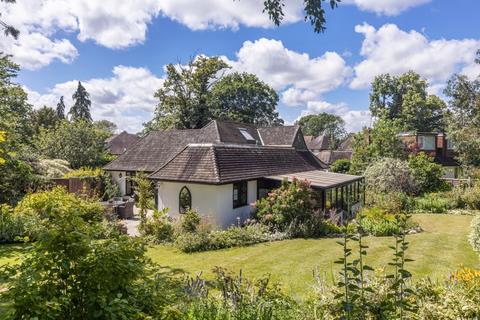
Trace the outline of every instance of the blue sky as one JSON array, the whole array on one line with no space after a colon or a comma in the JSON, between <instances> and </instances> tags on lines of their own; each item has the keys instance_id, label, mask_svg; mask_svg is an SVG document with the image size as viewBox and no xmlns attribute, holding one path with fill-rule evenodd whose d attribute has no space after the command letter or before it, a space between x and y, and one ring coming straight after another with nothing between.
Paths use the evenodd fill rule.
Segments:
<instances>
[{"instance_id":1,"label":"blue sky","mask_svg":"<svg viewBox=\"0 0 480 320\"><path fill-rule=\"evenodd\" d=\"M253 72L276 89L280 97L279 112L288 123L294 122L301 115L325 111L343 116L349 130L354 131L371 122L368 110L369 83L375 75L385 72L399 74L410 69L417 71L429 81L431 93L441 94L445 82L454 72L462 72L472 77L480 74L480 68L473 63L474 52L480 48L479 20L480 0L349 0L333 11L327 8L327 31L323 34L315 34L310 26L302 21L301 0L286 0L287 22L278 28L273 27L261 10L261 0L176 0L106 1L80 0L72 4L65 0L18 0L16 5L1 4L1 10L22 31L19 41L1 39L0 50L13 54L14 58L23 68L18 79L28 92L31 103L38 107L44 104L54 106L62 94L66 96L67 105L78 80L82 81L92 96L92 113L95 119L108 119L117 123L120 129L135 131L141 129L141 123L150 120L156 102L152 93L162 85L165 64L185 61L198 54L224 56L236 71Z\"/></svg>"}]
</instances>

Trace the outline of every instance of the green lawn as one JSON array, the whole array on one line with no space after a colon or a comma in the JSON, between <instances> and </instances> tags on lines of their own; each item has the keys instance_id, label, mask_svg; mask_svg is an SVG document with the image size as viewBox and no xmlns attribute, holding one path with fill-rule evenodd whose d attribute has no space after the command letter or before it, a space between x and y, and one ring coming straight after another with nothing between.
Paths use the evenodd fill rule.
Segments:
<instances>
[{"instance_id":1,"label":"green lawn","mask_svg":"<svg viewBox=\"0 0 480 320\"><path fill-rule=\"evenodd\" d=\"M257 277L264 274L270 274L272 278L281 282L287 290L296 296L303 296L313 283L313 271L316 267L330 281L337 266L333 263L341 254L340 246L335 242L339 239L326 239L314 240L296 239L256 245L254 246L191 254L186 254L168 246L156 246L149 249L148 254L156 262L166 267L191 273L202 272L207 278L211 276L211 271L214 266L221 266L236 272L242 269L244 273L250 277ZM407 236L410 246L408 257L416 260L408 265L408 269L417 277L428 276L438 279L446 276L452 271L461 266L479 267L479 259L466 240L472 216L446 215L419 215L414 216L424 230L421 234ZM369 246L367 261L374 268L384 267L392 256L391 250L387 247L393 244L393 239L389 237L380 238L370 237L365 240ZM22 246L18 245L2 245L0 249L0 266L9 263L15 263L21 254Z\"/></svg>"},{"instance_id":2,"label":"green lawn","mask_svg":"<svg viewBox=\"0 0 480 320\"><path fill-rule=\"evenodd\" d=\"M334 262L341 254L341 247L335 242L339 239L296 239L256 245L254 246L191 254L185 254L171 247L163 246L157 246L150 249L149 254L153 260L163 266L191 273L201 272L207 277L211 276L211 271L214 266L221 266L237 272L241 269L246 275L253 277L265 274L271 274L272 278L281 282L287 290L297 297L305 294L313 283L313 270L317 268L330 282L337 267ZM408 236L410 247L407 256L415 261L407 265L407 269L411 271L415 277L422 277L427 276L438 279L446 276L452 271L461 266L479 267L479 259L466 240L472 216L442 215L431 215L421 214L413 216L424 229L423 233ZM393 253L387 246L393 245L393 239L389 237L369 237L365 240L369 246L367 259L367 263L376 268L385 267Z\"/></svg>"}]
</instances>

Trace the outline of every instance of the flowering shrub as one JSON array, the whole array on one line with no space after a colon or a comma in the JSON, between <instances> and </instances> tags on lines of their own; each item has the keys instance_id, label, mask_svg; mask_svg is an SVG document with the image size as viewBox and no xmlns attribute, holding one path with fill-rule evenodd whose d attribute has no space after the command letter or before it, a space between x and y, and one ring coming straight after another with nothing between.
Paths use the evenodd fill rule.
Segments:
<instances>
[{"instance_id":1,"label":"flowering shrub","mask_svg":"<svg viewBox=\"0 0 480 320\"><path fill-rule=\"evenodd\" d=\"M255 203L256 213L261 222L278 229L283 230L294 221L301 223L308 220L315 211L316 200L314 198L312 190L310 187L309 182L295 179L290 183L284 181L280 188L276 189L269 193L267 197L259 200Z\"/></svg>"},{"instance_id":2,"label":"flowering shrub","mask_svg":"<svg viewBox=\"0 0 480 320\"><path fill-rule=\"evenodd\" d=\"M388 158L383 158L373 163L366 169L364 174L367 188L376 193L381 193L402 192L408 194L415 194L418 189L415 181L407 162L398 159Z\"/></svg>"},{"instance_id":3,"label":"flowering shrub","mask_svg":"<svg viewBox=\"0 0 480 320\"><path fill-rule=\"evenodd\" d=\"M469 235L469 241L475 251L480 254L480 216L477 215L472 221L471 224L471 231Z\"/></svg>"}]
</instances>

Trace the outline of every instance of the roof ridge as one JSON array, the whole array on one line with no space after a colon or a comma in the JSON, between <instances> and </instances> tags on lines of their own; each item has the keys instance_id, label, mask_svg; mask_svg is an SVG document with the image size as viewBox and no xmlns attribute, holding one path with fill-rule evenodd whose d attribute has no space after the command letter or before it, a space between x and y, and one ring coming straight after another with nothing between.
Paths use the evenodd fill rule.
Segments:
<instances>
[{"instance_id":1,"label":"roof ridge","mask_svg":"<svg viewBox=\"0 0 480 320\"><path fill-rule=\"evenodd\" d=\"M155 174L159 171L165 167L171 162L180 154L184 151L190 146L188 144L184 147L178 152L168 160L159 168L151 173L149 176L150 178L150 176Z\"/></svg>"},{"instance_id":2,"label":"roof ridge","mask_svg":"<svg viewBox=\"0 0 480 320\"><path fill-rule=\"evenodd\" d=\"M217 182L221 182L220 169L219 171L216 150L217 149L213 146L209 147L211 148L213 154L214 170L215 177Z\"/></svg>"}]
</instances>

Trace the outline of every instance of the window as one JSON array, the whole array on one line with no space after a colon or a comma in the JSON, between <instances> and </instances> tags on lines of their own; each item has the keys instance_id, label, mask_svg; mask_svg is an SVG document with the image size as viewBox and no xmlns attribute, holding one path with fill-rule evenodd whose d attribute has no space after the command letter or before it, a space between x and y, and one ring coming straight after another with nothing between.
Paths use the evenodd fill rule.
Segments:
<instances>
[{"instance_id":1,"label":"window","mask_svg":"<svg viewBox=\"0 0 480 320\"><path fill-rule=\"evenodd\" d=\"M447 150L453 150L454 148L453 142L451 140L447 140Z\"/></svg>"},{"instance_id":2,"label":"window","mask_svg":"<svg viewBox=\"0 0 480 320\"><path fill-rule=\"evenodd\" d=\"M436 143L435 136L418 136L418 143L420 150L435 150L436 148L435 141Z\"/></svg>"},{"instance_id":3,"label":"window","mask_svg":"<svg viewBox=\"0 0 480 320\"><path fill-rule=\"evenodd\" d=\"M255 141L255 140L251 134L246 130L248 129L240 128L239 129L239 130L242 135L246 140L251 141Z\"/></svg>"},{"instance_id":4,"label":"window","mask_svg":"<svg viewBox=\"0 0 480 320\"><path fill-rule=\"evenodd\" d=\"M192 205L192 200L190 190L185 186L180 190L179 197L179 212L182 213L182 214L191 209Z\"/></svg>"},{"instance_id":5,"label":"window","mask_svg":"<svg viewBox=\"0 0 480 320\"><path fill-rule=\"evenodd\" d=\"M248 190L247 181L241 181L243 182L238 182L233 184L233 208L235 208L247 205L247 198Z\"/></svg>"}]
</instances>

